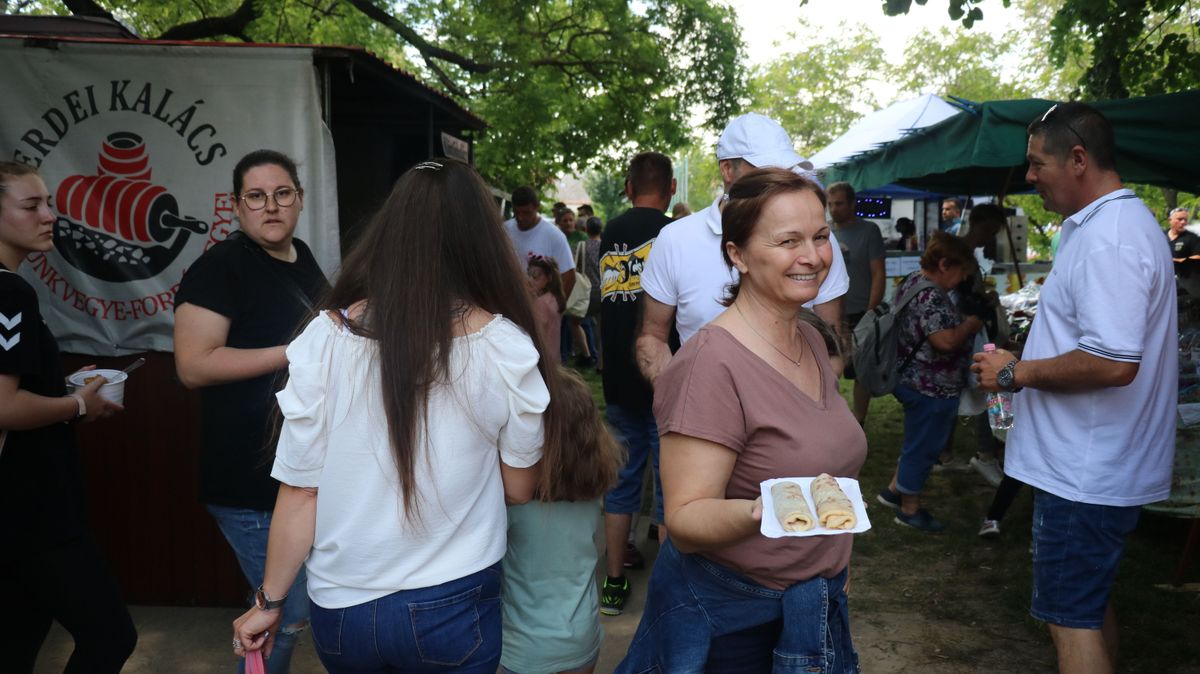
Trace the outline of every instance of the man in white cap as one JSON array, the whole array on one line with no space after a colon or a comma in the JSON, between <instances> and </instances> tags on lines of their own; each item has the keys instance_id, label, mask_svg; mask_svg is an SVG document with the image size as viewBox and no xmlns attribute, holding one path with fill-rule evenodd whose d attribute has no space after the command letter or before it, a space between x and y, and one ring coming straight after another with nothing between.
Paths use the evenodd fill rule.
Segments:
<instances>
[{"instance_id":1,"label":"man in white cap","mask_svg":"<svg viewBox=\"0 0 1200 674\"><path fill-rule=\"evenodd\" d=\"M642 327L635 346L638 364L643 374L652 384L670 360L672 352L668 342L672 326L677 329L681 344L726 308L720 302L733 277L721 254L721 220L722 194L708 207L672 223L661 230L650 253L641 277L643 310ZM813 169L812 164L796 152L787 133L778 122L758 113L748 113L733 120L722 133L717 145L717 155L725 192L742 175L756 168L778 167L806 174ZM836 330L841 322L841 298L849 289L849 280L839 245L831 232L833 258L830 271L811 307L824 320Z\"/></svg>"}]
</instances>

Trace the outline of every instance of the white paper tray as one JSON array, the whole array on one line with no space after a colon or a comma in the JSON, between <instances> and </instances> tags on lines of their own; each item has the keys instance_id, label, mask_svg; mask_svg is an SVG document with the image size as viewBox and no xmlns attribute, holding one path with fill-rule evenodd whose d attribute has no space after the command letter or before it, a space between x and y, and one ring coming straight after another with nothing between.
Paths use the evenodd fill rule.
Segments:
<instances>
[{"instance_id":1,"label":"white paper tray","mask_svg":"<svg viewBox=\"0 0 1200 674\"><path fill-rule=\"evenodd\" d=\"M858 481L852 478L838 477L836 480L853 505L857 521L857 527L847 530L832 530L818 525L809 531L797 532L785 532L775 515L771 487L776 483L786 481L799 483L812 513L816 517L815 503L811 493L811 484L815 477L786 477L766 480L760 483L763 505L763 513L760 530L763 535L769 538L777 538L786 536L799 537L862 533L871 528Z\"/></svg>"}]
</instances>

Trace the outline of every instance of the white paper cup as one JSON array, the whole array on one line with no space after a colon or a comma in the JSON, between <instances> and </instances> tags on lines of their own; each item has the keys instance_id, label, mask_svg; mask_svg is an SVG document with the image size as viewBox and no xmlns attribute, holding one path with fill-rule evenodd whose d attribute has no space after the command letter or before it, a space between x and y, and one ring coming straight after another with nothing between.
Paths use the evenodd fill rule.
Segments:
<instances>
[{"instance_id":1,"label":"white paper cup","mask_svg":"<svg viewBox=\"0 0 1200 674\"><path fill-rule=\"evenodd\" d=\"M68 377L68 381L77 390L85 387L90 379L97 376L103 376L107 381L99 390L100 395L104 398L118 404L124 405L124 397L125 383L128 375L120 370L106 369L97 369L93 370L76 372Z\"/></svg>"}]
</instances>

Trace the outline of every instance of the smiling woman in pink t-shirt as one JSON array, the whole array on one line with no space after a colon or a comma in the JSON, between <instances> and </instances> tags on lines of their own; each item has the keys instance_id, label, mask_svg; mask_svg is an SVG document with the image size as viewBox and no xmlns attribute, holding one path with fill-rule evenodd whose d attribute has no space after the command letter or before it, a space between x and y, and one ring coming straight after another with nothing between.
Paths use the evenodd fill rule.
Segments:
<instances>
[{"instance_id":1,"label":"smiling woman in pink t-shirt","mask_svg":"<svg viewBox=\"0 0 1200 674\"><path fill-rule=\"evenodd\" d=\"M655 567L642 620L628 656L617 671L642 671L654 665L667 672L702 664L705 671L770 672L773 653L824 666L833 662L838 672L857 672L857 659L850 638L844 589L852 542L851 535L767 538L759 532L763 512L758 483L769 478L819 475L856 476L866 456L866 437L841 397L822 334L801 306L815 297L828 272L832 255L821 187L782 168L751 171L732 186L722 217L725 262L738 270L740 281L729 288L725 311L688 341L655 383L655 414L662 437L662 476L668 536Z\"/></svg>"}]
</instances>

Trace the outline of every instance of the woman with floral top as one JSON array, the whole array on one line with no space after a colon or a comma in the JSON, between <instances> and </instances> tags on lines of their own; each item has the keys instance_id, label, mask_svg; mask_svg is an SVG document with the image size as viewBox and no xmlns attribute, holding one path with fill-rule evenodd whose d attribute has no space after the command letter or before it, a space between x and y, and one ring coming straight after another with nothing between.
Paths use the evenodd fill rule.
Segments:
<instances>
[{"instance_id":1,"label":"woman with floral top","mask_svg":"<svg viewBox=\"0 0 1200 674\"><path fill-rule=\"evenodd\" d=\"M922 281L926 284L905 307L899 318L897 360L902 365L894 395L904 408L904 437L898 466L889 486L879 493L877 501L896 510L895 522L927 532L941 531L944 526L921 506L920 492L954 424L969 362L973 336L983 325L974 315L964 319L948 293L971 274L976 265L971 249L959 238L938 231L921 257L920 269L908 275L895 290L898 298Z\"/></svg>"}]
</instances>

